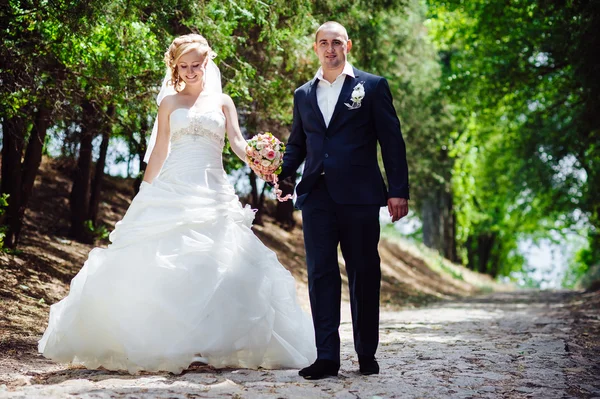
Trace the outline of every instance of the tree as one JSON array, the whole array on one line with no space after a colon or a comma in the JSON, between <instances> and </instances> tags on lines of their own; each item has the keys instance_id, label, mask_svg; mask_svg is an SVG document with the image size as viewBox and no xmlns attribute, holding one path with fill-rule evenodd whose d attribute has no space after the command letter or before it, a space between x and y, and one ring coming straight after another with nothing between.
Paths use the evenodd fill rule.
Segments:
<instances>
[{"instance_id":1,"label":"tree","mask_svg":"<svg viewBox=\"0 0 600 399\"><path fill-rule=\"evenodd\" d=\"M83 6L78 2L66 0L54 2L52 7L47 7L33 3L14 1L2 6L0 20L6 28L0 55L5 62L0 72L2 87L0 94L0 106L2 118L3 145L2 150L2 171L0 192L10 196L9 206L2 218L7 226L5 245L12 249L17 245L21 229L23 216L29 200L40 163L47 130L51 124L51 117L60 112L61 90L69 77L56 55L53 43L63 41L69 34L74 35L86 26L86 21L93 20L97 11L98 2L91 2Z\"/></svg>"},{"instance_id":2,"label":"tree","mask_svg":"<svg viewBox=\"0 0 600 399\"><path fill-rule=\"evenodd\" d=\"M593 1L532 1L528 2L480 1L463 2L457 1L431 1L431 29L446 60L444 92L455 104L457 120L453 155L457 161L453 174L453 184L457 207L459 242L464 245L463 259L468 259L471 267L493 274L507 274L522 267L524 260L517 252L517 240L527 238L550 237L551 232L563 233L575 225L580 214L589 224L589 241L597 263L600 249L597 232L600 227L598 196L590 194L599 192L598 164L600 156L598 149L600 120L597 111L600 100L597 54L590 49L598 47L598 38L593 29L600 23L600 5Z\"/></svg>"}]
</instances>

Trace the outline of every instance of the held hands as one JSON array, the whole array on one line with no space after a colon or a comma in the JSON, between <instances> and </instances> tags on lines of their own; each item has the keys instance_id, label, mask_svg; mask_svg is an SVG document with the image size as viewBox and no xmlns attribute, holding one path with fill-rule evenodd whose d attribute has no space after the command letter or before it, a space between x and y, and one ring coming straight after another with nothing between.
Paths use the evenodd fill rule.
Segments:
<instances>
[{"instance_id":1,"label":"held hands","mask_svg":"<svg viewBox=\"0 0 600 399\"><path fill-rule=\"evenodd\" d=\"M387 202L388 204L388 208L389 214L392 218L392 222L396 222L408 214L408 200L404 198L389 198Z\"/></svg>"},{"instance_id":2,"label":"held hands","mask_svg":"<svg viewBox=\"0 0 600 399\"><path fill-rule=\"evenodd\" d=\"M283 195L282 191L279 187L277 173L281 171L282 167L283 158L285 151L285 145L269 132L254 136L248 141L245 150L245 154L244 158L256 175L271 185L278 201L284 202L292 198L292 194Z\"/></svg>"},{"instance_id":3,"label":"held hands","mask_svg":"<svg viewBox=\"0 0 600 399\"><path fill-rule=\"evenodd\" d=\"M258 176L266 182L269 183L274 183L276 179L276 175L275 174L272 174L268 175L260 175Z\"/></svg>"},{"instance_id":4,"label":"held hands","mask_svg":"<svg viewBox=\"0 0 600 399\"><path fill-rule=\"evenodd\" d=\"M288 194L284 196L282 191L279 187L277 174L274 173L270 174L262 174L257 170L250 165L250 167L258 177L262 179L272 187L278 201L283 202L293 198L292 194Z\"/></svg>"}]
</instances>

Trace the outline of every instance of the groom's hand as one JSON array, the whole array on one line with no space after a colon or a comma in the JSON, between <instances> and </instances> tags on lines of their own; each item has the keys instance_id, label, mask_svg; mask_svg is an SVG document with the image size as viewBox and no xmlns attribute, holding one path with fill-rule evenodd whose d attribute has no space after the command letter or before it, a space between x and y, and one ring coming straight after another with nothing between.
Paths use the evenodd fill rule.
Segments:
<instances>
[{"instance_id":1,"label":"groom's hand","mask_svg":"<svg viewBox=\"0 0 600 399\"><path fill-rule=\"evenodd\" d=\"M408 214L408 200L404 198L388 198L388 208L389 214L392 218L392 222L396 222Z\"/></svg>"}]
</instances>

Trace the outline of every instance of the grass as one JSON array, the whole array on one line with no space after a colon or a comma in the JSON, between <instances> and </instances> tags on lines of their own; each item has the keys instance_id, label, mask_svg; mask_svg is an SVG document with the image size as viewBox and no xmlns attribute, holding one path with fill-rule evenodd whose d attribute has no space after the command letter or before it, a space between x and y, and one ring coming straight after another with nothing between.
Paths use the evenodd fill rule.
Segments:
<instances>
[{"instance_id":1,"label":"grass","mask_svg":"<svg viewBox=\"0 0 600 399\"><path fill-rule=\"evenodd\" d=\"M387 224L382 226L381 237L402 246L404 250L422 259L429 268L434 271L447 276L455 280L467 283L475 286L483 293L489 293L498 290L512 289L512 287L495 281L488 276L474 272L464 266L454 263L440 255L437 251L427 247L421 242L414 239L409 239L395 228L393 224Z\"/></svg>"}]
</instances>

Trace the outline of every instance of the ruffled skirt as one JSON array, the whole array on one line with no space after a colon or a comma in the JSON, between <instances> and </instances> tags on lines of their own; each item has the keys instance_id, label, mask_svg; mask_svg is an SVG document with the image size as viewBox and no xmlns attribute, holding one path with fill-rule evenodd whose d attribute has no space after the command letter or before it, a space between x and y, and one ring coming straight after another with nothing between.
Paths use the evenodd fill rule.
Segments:
<instances>
[{"instance_id":1,"label":"ruffled skirt","mask_svg":"<svg viewBox=\"0 0 600 399\"><path fill-rule=\"evenodd\" d=\"M79 364L92 369L102 367L112 370L127 370L132 373L142 370L180 373L198 356L214 367L271 368L299 368L310 364L316 357L313 326L309 317L297 303L294 278L279 262L275 254L260 242L250 229L254 214L251 209L242 207L221 168L202 170L202 182L198 185L198 173L194 173L194 184L172 172L167 164L153 184L144 183L124 217L110 235L111 243L106 249L95 248L71 284L69 295L51 307L49 325L39 343L39 350L44 356L59 362Z\"/></svg>"}]
</instances>

